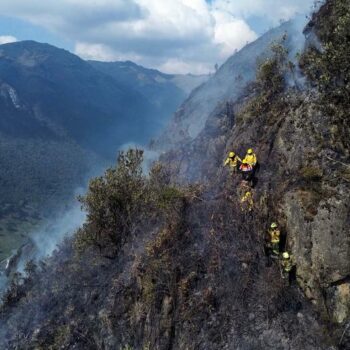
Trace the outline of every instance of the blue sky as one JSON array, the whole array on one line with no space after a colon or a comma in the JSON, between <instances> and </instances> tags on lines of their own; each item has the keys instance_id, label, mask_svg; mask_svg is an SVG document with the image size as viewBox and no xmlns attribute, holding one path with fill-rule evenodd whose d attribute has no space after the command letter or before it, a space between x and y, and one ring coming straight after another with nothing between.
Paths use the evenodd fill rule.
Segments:
<instances>
[{"instance_id":1,"label":"blue sky","mask_svg":"<svg viewBox=\"0 0 350 350\"><path fill-rule=\"evenodd\" d=\"M299 13L309 13L314 0L59 0L0 0L0 44L18 40L34 40L65 48L85 59L95 59L107 61L122 60L131 60L142 65L173 73L205 73L212 70L216 62L221 64L237 49L254 40L271 27L278 25L280 19L287 20Z\"/></svg>"},{"instance_id":2,"label":"blue sky","mask_svg":"<svg viewBox=\"0 0 350 350\"><path fill-rule=\"evenodd\" d=\"M56 46L70 50L70 51L74 51L74 41L69 40L68 38L64 38L51 32L45 28L38 25L31 24L30 22L13 17L0 16L0 36L11 36L19 40L33 40L41 42L49 43Z\"/></svg>"}]
</instances>

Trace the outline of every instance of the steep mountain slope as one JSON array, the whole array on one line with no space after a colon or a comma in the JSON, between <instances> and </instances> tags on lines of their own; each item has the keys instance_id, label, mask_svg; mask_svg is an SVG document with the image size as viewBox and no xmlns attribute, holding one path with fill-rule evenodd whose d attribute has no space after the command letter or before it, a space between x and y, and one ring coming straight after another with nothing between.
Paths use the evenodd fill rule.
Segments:
<instances>
[{"instance_id":1,"label":"steep mountain slope","mask_svg":"<svg viewBox=\"0 0 350 350\"><path fill-rule=\"evenodd\" d=\"M153 69L147 69L134 63L129 61L125 62L104 62L90 61L89 63L98 70L112 77L119 83L136 90L148 100L155 108L160 121L168 124L169 116L173 114L184 100L186 99L192 90L206 81L209 76L175 75L165 74Z\"/></svg>"},{"instance_id":2,"label":"steep mountain slope","mask_svg":"<svg viewBox=\"0 0 350 350\"><path fill-rule=\"evenodd\" d=\"M166 170L156 165L150 178L142 177L134 152L119 160L119 168L109 170L105 177L94 180L83 202L89 212L88 220L73 242L67 241L57 253L40 267L28 263L26 271L30 274L26 281L15 280L5 297L0 316L0 343L4 348L53 349L196 349L210 350L219 349L326 349L329 341L325 329L315 313L295 286L291 288L282 280L277 266L267 268L262 253L262 217L242 216L241 209L221 195L211 190L203 192L194 186L180 188L168 182Z\"/></svg>"},{"instance_id":3,"label":"steep mountain slope","mask_svg":"<svg viewBox=\"0 0 350 350\"><path fill-rule=\"evenodd\" d=\"M200 132L203 128L208 117L214 110L219 102L226 100L235 100L240 97L246 85L255 78L257 62L270 54L270 46L271 42L279 38L285 34L288 34L289 45L293 48L294 54L300 46L300 42L302 42L301 33L302 28L298 20L296 21L286 22L279 27L270 31L229 58L220 68L213 77L204 84L193 91L190 96L183 104L176 113L169 126L158 142L158 148L165 149L173 148L185 141L193 140Z\"/></svg>"},{"instance_id":4,"label":"steep mountain slope","mask_svg":"<svg viewBox=\"0 0 350 350\"><path fill-rule=\"evenodd\" d=\"M120 155L117 167L108 170L104 176L93 180L82 202L88 213L87 221L72 239L66 241L53 257L36 266L31 262L27 267L28 277L17 276L5 296L0 315L0 345L7 349L153 349L158 350L181 349L276 349L345 350L350 348L349 261L349 125L346 112L349 104L349 67L341 64L349 54L350 1L329 0L313 18L312 35L319 37L324 49L320 51L309 42L300 60L301 69L307 79L303 88L289 84L294 72L287 56L288 41L284 37L275 45L269 58L265 58L258 67L255 81L248 85L236 100L223 100L210 115L203 128L195 139L163 155L163 165L156 163L149 176L142 175L142 151L133 151ZM232 148L242 155L248 147L255 147L261 167L253 188L254 207L250 213L241 204L240 173L233 176L221 166L228 152ZM282 278L278 259L269 265L264 249L266 232L272 221L278 221L282 231L281 249L292 252L296 262L296 280L289 285L288 280ZM189 178L193 181L188 185L177 185ZM344 47L330 44L345 41Z\"/></svg>"}]
</instances>

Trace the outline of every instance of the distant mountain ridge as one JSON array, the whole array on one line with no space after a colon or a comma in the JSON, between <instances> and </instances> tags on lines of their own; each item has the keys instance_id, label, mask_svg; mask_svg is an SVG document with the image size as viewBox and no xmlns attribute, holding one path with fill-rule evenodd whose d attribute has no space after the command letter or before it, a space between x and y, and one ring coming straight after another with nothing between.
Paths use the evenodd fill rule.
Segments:
<instances>
[{"instance_id":1,"label":"distant mountain ridge","mask_svg":"<svg viewBox=\"0 0 350 350\"><path fill-rule=\"evenodd\" d=\"M193 89L207 81L209 77L208 75L195 76L193 75L178 75L166 74L154 69L148 69L138 65L130 61L122 62L107 62L89 61L90 64L97 70L111 77L120 84L137 91L148 100L155 109L160 118L164 122L163 127L168 122L169 114L169 110L175 112L180 105L187 97Z\"/></svg>"},{"instance_id":2,"label":"distant mountain ridge","mask_svg":"<svg viewBox=\"0 0 350 350\"><path fill-rule=\"evenodd\" d=\"M40 133L42 137L52 136L71 137L85 146L105 153L108 136L118 141L110 145L115 151L115 147L131 139L143 143L148 141L159 129L172 114L191 90L206 80L206 76L186 76L165 74L153 69L147 69L130 62L120 62L108 63L93 61L87 62L63 49L59 49L47 44L42 44L30 41L0 45L0 105L3 116L0 127L0 131L6 134L30 131L31 135ZM27 122L19 116L26 114Z\"/></svg>"},{"instance_id":3,"label":"distant mountain ridge","mask_svg":"<svg viewBox=\"0 0 350 350\"><path fill-rule=\"evenodd\" d=\"M140 86L146 86L150 84L160 84L162 88L166 84L172 84L184 92L188 94L194 89L209 79L209 75L177 74L171 74L163 73L155 69L146 68L131 61L118 61L112 62L88 61L93 67L102 71L112 76L117 80L123 82L127 85L130 84L130 78L133 78L138 84L133 87L137 89Z\"/></svg>"},{"instance_id":4,"label":"distant mountain ridge","mask_svg":"<svg viewBox=\"0 0 350 350\"><path fill-rule=\"evenodd\" d=\"M71 138L83 146L106 156L106 139L118 140L118 142L111 141L108 146L115 148L127 140L126 135L132 138L139 136L136 132L143 131L140 142L148 140L147 130L156 127L157 123L153 108L149 102L135 90L127 90L111 78L95 70L91 65L65 50L58 49L49 45L32 42L21 42L0 46L0 73L2 90L7 88L10 97L16 95L17 107L8 99L2 122L10 118L18 118L10 121L12 126L24 116L36 124L35 129L44 128L40 136L45 137L48 131L52 132L57 136ZM0 132L10 132L6 128L10 123L0 126ZM26 132L22 127L21 131Z\"/></svg>"}]
</instances>

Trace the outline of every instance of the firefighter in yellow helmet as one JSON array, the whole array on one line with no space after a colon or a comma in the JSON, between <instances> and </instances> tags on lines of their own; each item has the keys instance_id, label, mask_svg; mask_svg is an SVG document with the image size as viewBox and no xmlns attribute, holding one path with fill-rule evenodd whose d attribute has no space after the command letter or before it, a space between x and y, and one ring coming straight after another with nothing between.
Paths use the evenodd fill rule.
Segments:
<instances>
[{"instance_id":1,"label":"firefighter in yellow helmet","mask_svg":"<svg viewBox=\"0 0 350 350\"><path fill-rule=\"evenodd\" d=\"M239 156L234 153L236 152L231 151L228 156L224 163L224 166L229 166L230 169L234 172L236 172L239 164L241 161L240 157Z\"/></svg>"},{"instance_id":2,"label":"firefighter in yellow helmet","mask_svg":"<svg viewBox=\"0 0 350 350\"><path fill-rule=\"evenodd\" d=\"M257 157L253 150L254 149L249 148L247 151L246 155L242 161L242 163L244 163L248 164L254 168L256 166L257 162Z\"/></svg>"},{"instance_id":3,"label":"firefighter in yellow helmet","mask_svg":"<svg viewBox=\"0 0 350 350\"><path fill-rule=\"evenodd\" d=\"M251 191L247 191L243 196L240 203L241 205L241 209L242 211L251 212L253 209L254 205L253 196Z\"/></svg>"},{"instance_id":4,"label":"firefighter in yellow helmet","mask_svg":"<svg viewBox=\"0 0 350 350\"><path fill-rule=\"evenodd\" d=\"M286 251L282 253L282 254L280 262L282 270L282 277L289 280L289 284L291 284L295 277L295 265L293 256L288 252Z\"/></svg>"},{"instance_id":5,"label":"firefighter in yellow helmet","mask_svg":"<svg viewBox=\"0 0 350 350\"><path fill-rule=\"evenodd\" d=\"M280 238L281 234L279 229L277 223L273 222L270 227L268 231L268 240L267 244L268 250L268 254L272 256L270 257L278 258L280 251Z\"/></svg>"}]
</instances>

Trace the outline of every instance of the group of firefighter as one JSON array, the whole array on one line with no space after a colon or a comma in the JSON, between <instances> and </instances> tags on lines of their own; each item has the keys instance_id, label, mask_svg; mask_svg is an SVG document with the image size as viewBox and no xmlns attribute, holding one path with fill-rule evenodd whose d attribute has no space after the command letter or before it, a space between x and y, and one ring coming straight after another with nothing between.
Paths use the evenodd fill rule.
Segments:
<instances>
[{"instance_id":1,"label":"group of firefighter","mask_svg":"<svg viewBox=\"0 0 350 350\"><path fill-rule=\"evenodd\" d=\"M242 180L238 188L238 195L240 199L240 205L242 212L251 214L254 208L253 190L257 181L255 176L259 169L259 164L255 152L250 147L246 153L245 157L242 160L235 152L231 151L224 163L224 166L229 166L233 174L241 173L242 177ZM293 257L289 252L282 249L281 238L281 233L277 223L272 222L266 236L264 250L268 260L268 266L271 265L272 260L276 260L279 264L282 273L282 277L288 279L290 284L295 277L295 265Z\"/></svg>"}]
</instances>

